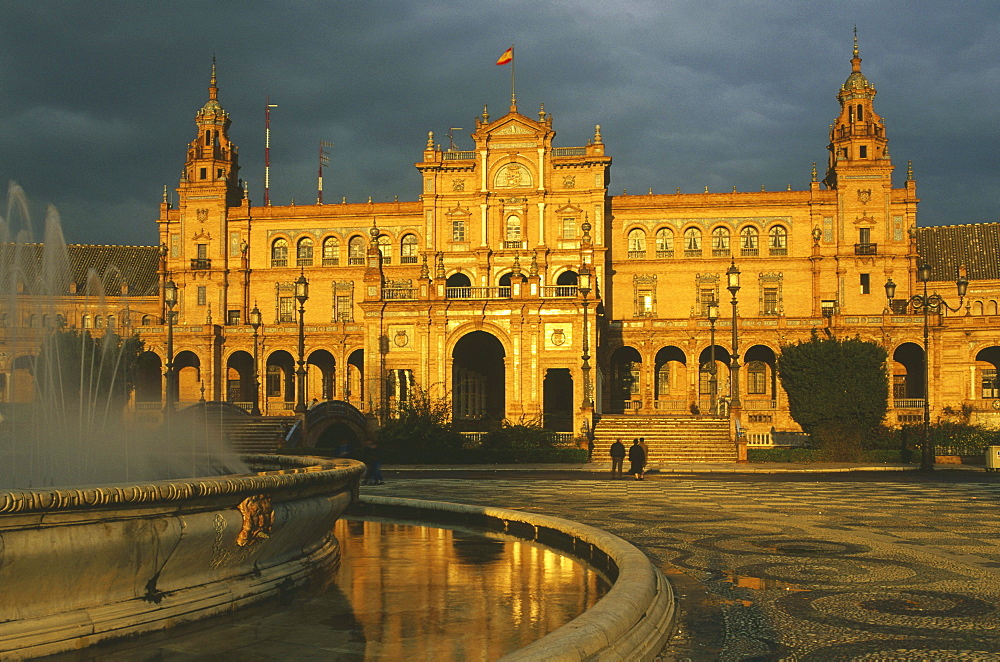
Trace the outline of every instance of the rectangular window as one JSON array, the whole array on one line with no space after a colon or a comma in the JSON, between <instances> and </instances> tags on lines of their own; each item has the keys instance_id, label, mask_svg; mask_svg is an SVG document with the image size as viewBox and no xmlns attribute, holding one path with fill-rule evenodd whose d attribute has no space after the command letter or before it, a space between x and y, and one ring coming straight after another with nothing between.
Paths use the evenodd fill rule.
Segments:
<instances>
[{"instance_id":1,"label":"rectangular window","mask_svg":"<svg viewBox=\"0 0 1000 662\"><path fill-rule=\"evenodd\" d=\"M901 375L893 375L893 399L905 399L907 396L907 392L906 375L899 374Z\"/></svg>"},{"instance_id":2,"label":"rectangular window","mask_svg":"<svg viewBox=\"0 0 1000 662\"><path fill-rule=\"evenodd\" d=\"M860 151L859 155L861 159L867 158L867 147L865 146L860 146L859 151L860 149Z\"/></svg>"},{"instance_id":3,"label":"rectangular window","mask_svg":"<svg viewBox=\"0 0 1000 662\"><path fill-rule=\"evenodd\" d=\"M701 315L707 317L709 313L709 304L716 301L715 288L706 288L702 287L699 296L699 301L701 309Z\"/></svg>"},{"instance_id":4,"label":"rectangular window","mask_svg":"<svg viewBox=\"0 0 1000 662\"><path fill-rule=\"evenodd\" d=\"M778 287L765 287L763 290L763 304L762 315L778 315Z\"/></svg>"},{"instance_id":5,"label":"rectangular window","mask_svg":"<svg viewBox=\"0 0 1000 662\"><path fill-rule=\"evenodd\" d=\"M197 304L203 306L207 304L207 290L206 286L198 286L197 291Z\"/></svg>"},{"instance_id":6,"label":"rectangular window","mask_svg":"<svg viewBox=\"0 0 1000 662\"><path fill-rule=\"evenodd\" d=\"M208 244L197 244L197 258L200 260L204 260L208 258Z\"/></svg>"},{"instance_id":7,"label":"rectangular window","mask_svg":"<svg viewBox=\"0 0 1000 662\"><path fill-rule=\"evenodd\" d=\"M207 168L202 167L204 168L200 168L199 173L199 178L203 180L207 178Z\"/></svg>"},{"instance_id":8,"label":"rectangular window","mask_svg":"<svg viewBox=\"0 0 1000 662\"><path fill-rule=\"evenodd\" d=\"M653 292L649 289L641 289L637 291L636 298L636 317L648 317L653 315L654 307Z\"/></svg>"},{"instance_id":9,"label":"rectangular window","mask_svg":"<svg viewBox=\"0 0 1000 662\"><path fill-rule=\"evenodd\" d=\"M266 372L266 393L267 397L280 397L281 393L282 371L280 367L276 365L268 365Z\"/></svg>"},{"instance_id":10,"label":"rectangular window","mask_svg":"<svg viewBox=\"0 0 1000 662\"><path fill-rule=\"evenodd\" d=\"M866 273L862 273L860 276L860 294L870 294L870 274Z\"/></svg>"},{"instance_id":11,"label":"rectangular window","mask_svg":"<svg viewBox=\"0 0 1000 662\"><path fill-rule=\"evenodd\" d=\"M751 365L748 369L747 377L748 387L748 394L753 395L767 395L767 376L766 367L762 365Z\"/></svg>"},{"instance_id":12,"label":"rectangular window","mask_svg":"<svg viewBox=\"0 0 1000 662\"><path fill-rule=\"evenodd\" d=\"M227 313L227 325L233 326L240 324L241 316L240 310L228 310Z\"/></svg>"},{"instance_id":13,"label":"rectangular window","mask_svg":"<svg viewBox=\"0 0 1000 662\"><path fill-rule=\"evenodd\" d=\"M337 295L335 298L335 317L337 321L353 321L353 304L351 295Z\"/></svg>"},{"instance_id":14,"label":"rectangular window","mask_svg":"<svg viewBox=\"0 0 1000 662\"><path fill-rule=\"evenodd\" d=\"M996 368L982 369L982 399L993 399L1000 398L1000 386L997 382L997 372Z\"/></svg>"},{"instance_id":15,"label":"rectangular window","mask_svg":"<svg viewBox=\"0 0 1000 662\"><path fill-rule=\"evenodd\" d=\"M577 225L575 217L566 217L561 220L561 238L565 240L571 240L576 238L576 233Z\"/></svg>"},{"instance_id":16,"label":"rectangular window","mask_svg":"<svg viewBox=\"0 0 1000 662\"><path fill-rule=\"evenodd\" d=\"M464 220L454 220L452 223L452 241L457 242L464 242L466 239L466 229Z\"/></svg>"},{"instance_id":17,"label":"rectangular window","mask_svg":"<svg viewBox=\"0 0 1000 662\"><path fill-rule=\"evenodd\" d=\"M286 297L279 297L279 322L295 322L295 298L290 296Z\"/></svg>"},{"instance_id":18,"label":"rectangular window","mask_svg":"<svg viewBox=\"0 0 1000 662\"><path fill-rule=\"evenodd\" d=\"M863 227L859 229L859 244L871 244L871 227Z\"/></svg>"}]
</instances>

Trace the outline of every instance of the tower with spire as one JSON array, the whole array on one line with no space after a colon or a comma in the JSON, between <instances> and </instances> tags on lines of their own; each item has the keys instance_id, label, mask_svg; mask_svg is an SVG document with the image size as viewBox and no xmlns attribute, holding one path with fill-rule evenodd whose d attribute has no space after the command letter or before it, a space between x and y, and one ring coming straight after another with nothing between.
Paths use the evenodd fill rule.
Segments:
<instances>
[{"instance_id":1,"label":"tower with spire","mask_svg":"<svg viewBox=\"0 0 1000 662\"><path fill-rule=\"evenodd\" d=\"M885 186L891 186L890 180L892 169L883 119L874 110L874 101L876 90L861 71L861 59L859 55L857 32L855 28L853 56L851 60L852 71L838 92L837 96L842 110L830 130L829 163L824 182L828 188L837 189L854 175L862 172L867 175L880 174Z\"/></svg>"},{"instance_id":2,"label":"tower with spire","mask_svg":"<svg viewBox=\"0 0 1000 662\"><path fill-rule=\"evenodd\" d=\"M246 282L245 247L249 239L249 207L239 174L238 147L231 142L228 132L231 122L228 112L219 104L216 65L213 57L208 99L195 115L196 136L188 143L185 162L177 189L177 207L173 208L165 195L159 222L161 243L165 250L165 273L177 283L181 323L205 324L209 305L217 311L225 311L225 321L231 323L236 315L246 320L246 293L241 297L231 297L228 286L231 279L226 275L229 270L239 270Z\"/></svg>"}]
</instances>

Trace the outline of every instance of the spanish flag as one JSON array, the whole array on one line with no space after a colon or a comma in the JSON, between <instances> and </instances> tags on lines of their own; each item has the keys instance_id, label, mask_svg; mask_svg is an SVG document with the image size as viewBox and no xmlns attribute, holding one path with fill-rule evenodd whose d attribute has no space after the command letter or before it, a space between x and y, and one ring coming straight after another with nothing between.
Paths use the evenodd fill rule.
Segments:
<instances>
[{"instance_id":1,"label":"spanish flag","mask_svg":"<svg viewBox=\"0 0 1000 662\"><path fill-rule=\"evenodd\" d=\"M504 65L509 63L513 61L513 45L504 52L496 62L496 65Z\"/></svg>"}]
</instances>

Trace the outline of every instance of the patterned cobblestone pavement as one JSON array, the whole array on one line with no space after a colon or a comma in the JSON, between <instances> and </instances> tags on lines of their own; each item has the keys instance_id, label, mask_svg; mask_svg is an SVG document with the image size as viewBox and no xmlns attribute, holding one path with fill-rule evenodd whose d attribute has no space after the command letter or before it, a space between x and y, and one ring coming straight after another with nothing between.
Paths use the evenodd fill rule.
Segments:
<instances>
[{"instance_id":1,"label":"patterned cobblestone pavement","mask_svg":"<svg viewBox=\"0 0 1000 662\"><path fill-rule=\"evenodd\" d=\"M669 578L679 597L679 627L663 656L666 660L1000 660L1000 483L992 473L955 482L887 475L865 480L845 480L831 476L803 479L661 476L642 481L610 480L593 474L577 478L527 479L515 477L408 477L404 471L384 485L362 488L366 493L506 507L569 518L613 532L644 550Z\"/></svg>"}]
</instances>

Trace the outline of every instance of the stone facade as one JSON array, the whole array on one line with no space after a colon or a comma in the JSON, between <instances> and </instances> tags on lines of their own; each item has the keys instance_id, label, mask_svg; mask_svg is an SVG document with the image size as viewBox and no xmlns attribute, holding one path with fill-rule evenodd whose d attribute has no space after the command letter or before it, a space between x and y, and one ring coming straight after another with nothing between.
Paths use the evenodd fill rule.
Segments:
<instances>
[{"instance_id":1,"label":"stone facade","mask_svg":"<svg viewBox=\"0 0 1000 662\"><path fill-rule=\"evenodd\" d=\"M495 119L484 109L472 134L475 150L441 149L430 133L418 164L423 186L417 201L252 206L239 177L238 151L228 138L229 116L219 103L214 70L207 102L196 116L197 137L189 144L176 207L163 200L157 222L162 253L157 276L178 286L174 348L180 402L208 399L259 405L264 414L288 413L298 401L343 399L374 413L420 390L449 400L462 429L477 430L496 420L536 420L573 435L590 430L597 414L723 414L731 403L730 372L739 378L739 421L755 443L767 443L770 430L795 430L774 366L782 345L819 333L875 339L888 349L892 374L889 423L918 422L928 389L933 419L952 412L978 422L993 422L1000 354L996 224L917 228L917 187L909 167L902 187L894 188L886 127L874 106L875 89L862 73L856 43L849 76L837 94L841 109L830 129L826 173L813 172L808 190L610 195L610 167L599 125L583 147L557 147L552 115L524 116L515 105ZM163 294L132 301L131 321L149 349L136 407L160 408L166 340ZM916 268L924 260L932 266L929 292L939 291L953 307L960 270L972 283L959 311L935 310L927 318L931 360L930 389L923 378L924 314L908 300L924 292ZM300 355L306 364L306 388L300 396L295 375ZM308 298L302 306L295 299L295 281L308 280ZM730 369L736 303L738 372ZM740 270L735 301L728 288L727 272ZM254 307L262 314L258 331L249 326ZM718 303L718 320L707 318L711 301ZM304 344L298 348L300 310L303 315ZM896 283L893 301L887 300L886 281ZM712 386L713 327L716 398ZM254 365L258 365L259 396L254 386Z\"/></svg>"}]
</instances>

